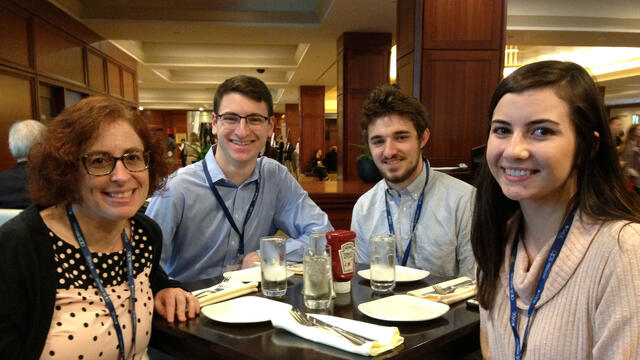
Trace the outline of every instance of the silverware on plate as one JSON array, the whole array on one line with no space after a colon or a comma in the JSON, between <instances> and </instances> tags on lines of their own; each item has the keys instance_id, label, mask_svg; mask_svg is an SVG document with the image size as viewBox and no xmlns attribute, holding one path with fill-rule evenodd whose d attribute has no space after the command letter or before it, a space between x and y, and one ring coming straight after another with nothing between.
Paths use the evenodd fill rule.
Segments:
<instances>
[{"instance_id":1,"label":"silverware on plate","mask_svg":"<svg viewBox=\"0 0 640 360\"><path fill-rule=\"evenodd\" d=\"M374 341L374 340L349 331L334 325L325 322L315 317L309 315L297 309L293 309L289 312L295 321L304 326L313 326L320 327L326 329L331 330L340 335L354 344L358 346L362 345L367 342Z\"/></svg>"},{"instance_id":2,"label":"silverware on plate","mask_svg":"<svg viewBox=\"0 0 640 360\"><path fill-rule=\"evenodd\" d=\"M420 296L424 296L432 294L446 295L452 293L458 289L475 285L475 280L467 280L462 282L445 287L444 288L438 285L433 285L431 290L424 293L420 294Z\"/></svg>"},{"instance_id":3,"label":"silverware on plate","mask_svg":"<svg viewBox=\"0 0 640 360\"><path fill-rule=\"evenodd\" d=\"M225 290L229 284L229 282L231 278L230 276L224 276L222 281L218 284L212 289L208 290L206 290L194 296L198 299L201 299L209 295Z\"/></svg>"}]
</instances>

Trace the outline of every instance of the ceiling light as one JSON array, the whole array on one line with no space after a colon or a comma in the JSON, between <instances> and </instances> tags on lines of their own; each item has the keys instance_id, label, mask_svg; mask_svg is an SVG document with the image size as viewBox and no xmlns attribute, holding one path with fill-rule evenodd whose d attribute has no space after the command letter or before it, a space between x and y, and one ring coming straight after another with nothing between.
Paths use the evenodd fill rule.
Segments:
<instances>
[{"instance_id":1,"label":"ceiling light","mask_svg":"<svg viewBox=\"0 0 640 360\"><path fill-rule=\"evenodd\" d=\"M199 111L203 111L204 110L202 106L201 108L200 106Z\"/></svg>"},{"instance_id":2,"label":"ceiling light","mask_svg":"<svg viewBox=\"0 0 640 360\"><path fill-rule=\"evenodd\" d=\"M143 106L139 106L138 108L140 111L144 110L144 107Z\"/></svg>"}]
</instances>

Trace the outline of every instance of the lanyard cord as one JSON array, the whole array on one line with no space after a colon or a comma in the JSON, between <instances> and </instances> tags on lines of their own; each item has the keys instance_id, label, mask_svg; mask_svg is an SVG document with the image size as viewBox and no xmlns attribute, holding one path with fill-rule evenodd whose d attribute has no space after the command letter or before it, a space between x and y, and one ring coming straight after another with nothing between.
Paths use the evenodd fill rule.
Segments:
<instances>
[{"instance_id":1,"label":"lanyard cord","mask_svg":"<svg viewBox=\"0 0 640 360\"><path fill-rule=\"evenodd\" d=\"M109 296L101 282L94 264L91 253L72 209L71 204L68 204L66 210L75 237L78 242L86 264L90 271L95 283L99 290L104 300L113 321L119 344L119 349L122 359L126 359L125 352L125 345L121 327L119 323L118 317L113 304ZM128 282L131 294L131 302L132 334L132 350L135 351L135 343L137 324L135 306L135 286L131 244L125 230L123 228L122 236L124 244L126 257Z\"/></svg>"},{"instance_id":2,"label":"lanyard cord","mask_svg":"<svg viewBox=\"0 0 640 360\"><path fill-rule=\"evenodd\" d=\"M222 197L214 184L210 175L206 161L206 159L202 159L203 166L203 170L207 181L210 188L222 209L224 214L234 231L238 234L240 241L238 251L239 256L243 256L245 251L244 246L244 234L246 225L253 212L259 193L260 185L259 180L255 180L256 188L246 214L241 233L233 218Z\"/></svg>"},{"instance_id":3,"label":"lanyard cord","mask_svg":"<svg viewBox=\"0 0 640 360\"><path fill-rule=\"evenodd\" d=\"M425 160L424 162L426 170L426 175L425 182L423 187L417 204L416 209L413 220L411 236L409 237L409 241L401 262L400 261L398 252L396 250L396 259L400 262L402 266L406 266L409 256L413 238L415 237L415 229L421 213L424 197L424 192L428 183L429 179L429 163ZM393 222L387 199L387 191L385 191L385 204L388 226L390 234L394 236L395 234Z\"/></svg>"},{"instance_id":4,"label":"lanyard cord","mask_svg":"<svg viewBox=\"0 0 640 360\"><path fill-rule=\"evenodd\" d=\"M543 271L537 285L536 292L527 312L527 322L521 344L517 326L518 318L518 309L516 305L516 298L513 283L514 271L517 248L517 243L514 241L512 252L512 258L510 267L509 280L510 311L511 309L510 323L515 340L515 360L521 360L528 336L529 324L535 312L535 307L539 300L549 275L550 271L556 260L562 248L571 227L576 210L574 209L567 217L564 222L553 243L546 260Z\"/></svg>"}]
</instances>

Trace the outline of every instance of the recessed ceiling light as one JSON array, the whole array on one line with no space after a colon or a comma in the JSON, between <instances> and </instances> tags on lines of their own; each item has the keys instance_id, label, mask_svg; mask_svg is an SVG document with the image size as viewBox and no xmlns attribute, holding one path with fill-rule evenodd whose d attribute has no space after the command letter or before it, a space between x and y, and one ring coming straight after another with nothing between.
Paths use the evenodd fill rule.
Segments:
<instances>
[{"instance_id":1,"label":"recessed ceiling light","mask_svg":"<svg viewBox=\"0 0 640 360\"><path fill-rule=\"evenodd\" d=\"M200 106L199 111L203 111L203 107L201 107Z\"/></svg>"}]
</instances>

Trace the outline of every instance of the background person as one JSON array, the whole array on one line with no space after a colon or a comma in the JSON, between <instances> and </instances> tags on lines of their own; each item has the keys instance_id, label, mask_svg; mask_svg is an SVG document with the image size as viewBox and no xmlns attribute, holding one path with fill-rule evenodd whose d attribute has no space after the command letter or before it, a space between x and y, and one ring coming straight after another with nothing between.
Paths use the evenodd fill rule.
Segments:
<instances>
[{"instance_id":1,"label":"background person","mask_svg":"<svg viewBox=\"0 0 640 360\"><path fill-rule=\"evenodd\" d=\"M213 99L214 117L214 131L218 138L218 145L210 149L202 161L178 170L176 174L169 178L166 192L156 193L151 200L146 213L160 224L164 237L162 264L171 278L187 281L216 277L229 270L251 267L258 261L259 237L273 235L280 229L291 237L287 241L287 260L302 260L302 248L311 233L333 230L326 214L315 204L283 165L265 156L258 158L258 154L274 130L273 102L270 91L262 81L254 77L239 75L226 80L219 86Z\"/></svg>"},{"instance_id":2,"label":"background person","mask_svg":"<svg viewBox=\"0 0 640 360\"><path fill-rule=\"evenodd\" d=\"M640 194L640 125L636 124L630 127L628 131L626 141L623 148L622 155L622 163L624 166L624 175L628 185L627 186L628 190L635 191Z\"/></svg>"},{"instance_id":3,"label":"background person","mask_svg":"<svg viewBox=\"0 0 640 360\"><path fill-rule=\"evenodd\" d=\"M10 128L9 133L9 148L12 155L17 161L13 168L0 173L0 208L24 209L33 203L29 195L27 188L27 175L26 171L27 157L32 145L38 141L46 130L45 125L38 121L34 120L25 120L14 123Z\"/></svg>"},{"instance_id":4,"label":"background person","mask_svg":"<svg viewBox=\"0 0 640 360\"><path fill-rule=\"evenodd\" d=\"M612 137L604 113L599 93L590 75L576 63L545 61L523 66L504 79L495 91L490 104L491 115L485 162L480 169L471 240L478 267L477 271L483 353L493 359L513 358L518 351L527 359L638 359L640 354L640 260L640 204L634 194L625 191Z\"/></svg>"},{"instance_id":5,"label":"background person","mask_svg":"<svg viewBox=\"0 0 640 360\"><path fill-rule=\"evenodd\" d=\"M332 146L329 152L325 155L324 164L326 167L328 172L336 172L337 170L337 146Z\"/></svg>"},{"instance_id":6,"label":"background person","mask_svg":"<svg viewBox=\"0 0 640 360\"><path fill-rule=\"evenodd\" d=\"M106 98L87 98L66 109L52 121L44 139L33 147L29 160L30 189L37 206L31 206L0 228L0 359L82 359L132 359L145 358L150 335L154 307L167 321L192 319L200 311L197 299L168 279L159 265L162 235L157 225L146 216L136 213L150 192L161 186L168 171L164 143L155 141L140 114Z\"/></svg>"},{"instance_id":7,"label":"background person","mask_svg":"<svg viewBox=\"0 0 640 360\"><path fill-rule=\"evenodd\" d=\"M190 135L190 142L186 143L184 153L185 153L186 163L188 165L192 164L198 161L198 155L201 150L201 146L199 141L199 137L194 131Z\"/></svg>"},{"instance_id":8,"label":"background person","mask_svg":"<svg viewBox=\"0 0 640 360\"><path fill-rule=\"evenodd\" d=\"M308 168L307 175L317 177L321 181L328 177L327 169L323 164L322 150L319 147L314 153L312 158L309 163Z\"/></svg>"},{"instance_id":9,"label":"background person","mask_svg":"<svg viewBox=\"0 0 640 360\"><path fill-rule=\"evenodd\" d=\"M373 160L383 177L373 188L359 198L353 209L351 229L356 232L356 262L369 264L369 241L372 236L391 234L395 236L397 264L426 270L435 275L456 277L463 276L473 277L474 260L469 241L471 207L474 190L472 186L441 172L430 169L428 160L423 158L422 150L430 139L429 120L425 108L416 98L403 94L397 87L386 85L374 89L364 102L361 128L364 139L371 152Z\"/></svg>"}]
</instances>

